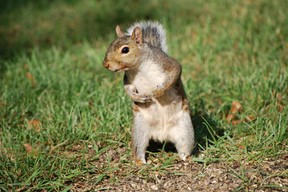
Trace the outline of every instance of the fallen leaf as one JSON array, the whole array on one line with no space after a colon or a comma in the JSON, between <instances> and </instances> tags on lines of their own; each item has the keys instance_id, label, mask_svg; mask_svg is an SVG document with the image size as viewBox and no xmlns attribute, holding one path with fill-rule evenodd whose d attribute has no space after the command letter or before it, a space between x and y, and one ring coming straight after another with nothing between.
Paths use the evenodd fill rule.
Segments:
<instances>
[{"instance_id":1,"label":"fallen leaf","mask_svg":"<svg viewBox=\"0 0 288 192\"><path fill-rule=\"evenodd\" d=\"M229 113L226 118L229 124L230 122L231 124L231 122L235 117L236 114L242 110L242 106L241 106L240 102L236 101L233 101L232 104L231 108L229 112ZM234 122L237 123L239 124L239 122Z\"/></svg>"},{"instance_id":2,"label":"fallen leaf","mask_svg":"<svg viewBox=\"0 0 288 192\"><path fill-rule=\"evenodd\" d=\"M232 105L230 112L233 114L234 114L242 110L242 106L241 106L240 102L236 101L234 101L233 100Z\"/></svg>"},{"instance_id":3,"label":"fallen leaf","mask_svg":"<svg viewBox=\"0 0 288 192\"><path fill-rule=\"evenodd\" d=\"M232 122L231 122L233 126L235 126L241 123L243 121L241 120L232 120Z\"/></svg>"},{"instance_id":4,"label":"fallen leaf","mask_svg":"<svg viewBox=\"0 0 288 192\"><path fill-rule=\"evenodd\" d=\"M33 75L29 72L27 72L26 75L27 79L29 79L31 83L32 87L35 87L35 81Z\"/></svg>"},{"instance_id":5,"label":"fallen leaf","mask_svg":"<svg viewBox=\"0 0 288 192\"><path fill-rule=\"evenodd\" d=\"M34 129L38 132L40 132L41 126L41 121L36 119L34 119L29 121L28 120L28 124L29 128L33 128Z\"/></svg>"},{"instance_id":6,"label":"fallen leaf","mask_svg":"<svg viewBox=\"0 0 288 192\"><path fill-rule=\"evenodd\" d=\"M245 149L245 146L241 145L238 147L241 149Z\"/></svg>"},{"instance_id":7,"label":"fallen leaf","mask_svg":"<svg viewBox=\"0 0 288 192\"><path fill-rule=\"evenodd\" d=\"M26 75L27 78L32 81L33 79L34 81L34 79L31 73L29 72L27 72Z\"/></svg>"},{"instance_id":8,"label":"fallen leaf","mask_svg":"<svg viewBox=\"0 0 288 192\"><path fill-rule=\"evenodd\" d=\"M245 120L246 122L250 122L256 119L257 118L251 115L247 115L249 116L246 116Z\"/></svg>"},{"instance_id":9,"label":"fallen leaf","mask_svg":"<svg viewBox=\"0 0 288 192\"><path fill-rule=\"evenodd\" d=\"M27 143L25 143L24 146L27 153L32 153L33 149L31 145Z\"/></svg>"},{"instance_id":10,"label":"fallen leaf","mask_svg":"<svg viewBox=\"0 0 288 192\"><path fill-rule=\"evenodd\" d=\"M230 124L230 123L234 117L234 115L232 114L228 114L226 118L229 124Z\"/></svg>"},{"instance_id":11,"label":"fallen leaf","mask_svg":"<svg viewBox=\"0 0 288 192\"><path fill-rule=\"evenodd\" d=\"M277 111L279 112L283 112L283 111L285 107L282 105L277 103Z\"/></svg>"}]
</instances>

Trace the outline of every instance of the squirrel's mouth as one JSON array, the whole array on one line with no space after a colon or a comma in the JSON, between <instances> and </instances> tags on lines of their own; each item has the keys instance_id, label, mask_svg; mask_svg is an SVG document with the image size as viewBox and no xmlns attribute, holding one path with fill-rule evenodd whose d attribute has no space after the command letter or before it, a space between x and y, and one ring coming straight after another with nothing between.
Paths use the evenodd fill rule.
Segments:
<instances>
[{"instance_id":1,"label":"squirrel's mouth","mask_svg":"<svg viewBox=\"0 0 288 192\"><path fill-rule=\"evenodd\" d=\"M113 71L116 72L120 72L128 70L130 68L128 66L124 64L120 64L119 67L114 69Z\"/></svg>"},{"instance_id":2,"label":"squirrel's mouth","mask_svg":"<svg viewBox=\"0 0 288 192\"><path fill-rule=\"evenodd\" d=\"M124 67L126 68L115 69L114 72L122 72L128 70L128 67Z\"/></svg>"},{"instance_id":3,"label":"squirrel's mouth","mask_svg":"<svg viewBox=\"0 0 288 192\"><path fill-rule=\"evenodd\" d=\"M121 64L119 63L115 64L117 63L112 63L105 61L104 60L103 65L104 67L113 72L120 72L125 71L129 69L129 68L130 67L125 64Z\"/></svg>"}]
</instances>

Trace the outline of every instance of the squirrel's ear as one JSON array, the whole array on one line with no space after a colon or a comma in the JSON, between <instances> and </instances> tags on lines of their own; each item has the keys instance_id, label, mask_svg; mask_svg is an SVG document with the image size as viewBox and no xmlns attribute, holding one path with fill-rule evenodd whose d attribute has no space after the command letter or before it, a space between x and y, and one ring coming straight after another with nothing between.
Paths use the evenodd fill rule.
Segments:
<instances>
[{"instance_id":1,"label":"squirrel's ear","mask_svg":"<svg viewBox=\"0 0 288 192\"><path fill-rule=\"evenodd\" d=\"M125 35L121 30L120 26L118 24L116 27L116 33L119 38L125 36Z\"/></svg>"},{"instance_id":2,"label":"squirrel's ear","mask_svg":"<svg viewBox=\"0 0 288 192\"><path fill-rule=\"evenodd\" d=\"M143 42L142 34L142 30L138 27L135 27L132 34L132 39L135 40L137 44L142 44Z\"/></svg>"}]
</instances>

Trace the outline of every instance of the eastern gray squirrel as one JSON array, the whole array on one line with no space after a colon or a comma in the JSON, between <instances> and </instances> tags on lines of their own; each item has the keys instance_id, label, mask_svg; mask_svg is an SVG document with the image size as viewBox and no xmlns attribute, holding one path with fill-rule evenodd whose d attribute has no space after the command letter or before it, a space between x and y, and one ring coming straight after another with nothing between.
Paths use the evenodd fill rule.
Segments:
<instances>
[{"instance_id":1,"label":"eastern gray squirrel","mask_svg":"<svg viewBox=\"0 0 288 192\"><path fill-rule=\"evenodd\" d=\"M146 162L145 155L146 149L149 144L150 139L162 142L167 140L174 143L180 158L183 160L190 156L195 143L194 138L194 131L190 115L189 103L184 90L181 79L181 65L174 59L167 55L166 37L164 27L157 22L148 21L144 21L133 24L128 30L127 34L123 33L118 25L116 28L116 33L118 38L111 43L106 53L103 63L104 67L111 71L116 72L125 71L124 80L124 87L127 94L133 101L133 113L134 121L132 129L132 148L136 164L139 165Z\"/></svg>"}]
</instances>

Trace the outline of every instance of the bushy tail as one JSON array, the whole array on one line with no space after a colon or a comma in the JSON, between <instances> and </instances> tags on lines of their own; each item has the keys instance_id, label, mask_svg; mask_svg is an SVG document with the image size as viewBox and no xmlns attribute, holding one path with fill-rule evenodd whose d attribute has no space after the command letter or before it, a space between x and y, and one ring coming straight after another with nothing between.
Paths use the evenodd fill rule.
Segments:
<instances>
[{"instance_id":1,"label":"bushy tail","mask_svg":"<svg viewBox=\"0 0 288 192\"><path fill-rule=\"evenodd\" d=\"M127 29L127 31L128 35L132 35L132 33L135 27L140 27L142 30L142 34L145 42L150 44L151 45L159 48L166 53L167 53L168 50L166 42L166 34L163 25L157 22L151 21L141 21L143 22L139 22L135 23Z\"/></svg>"}]
</instances>

